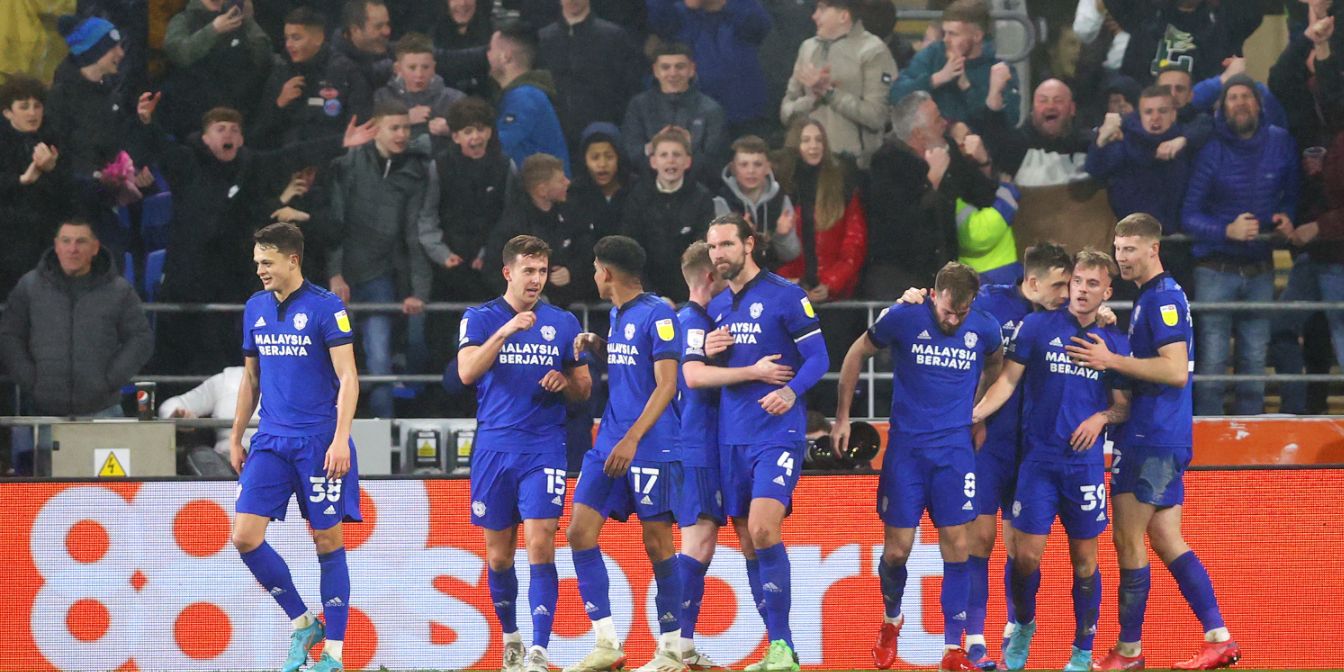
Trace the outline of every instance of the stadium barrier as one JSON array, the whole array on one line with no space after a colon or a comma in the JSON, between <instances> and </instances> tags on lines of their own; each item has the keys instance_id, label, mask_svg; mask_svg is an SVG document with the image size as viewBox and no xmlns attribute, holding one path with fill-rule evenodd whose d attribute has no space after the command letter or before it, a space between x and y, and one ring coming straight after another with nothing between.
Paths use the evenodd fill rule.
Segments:
<instances>
[{"instance_id":1,"label":"stadium barrier","mask_svg":"<svg viewBox=\"0 0 1344 672\"><path fill-rule=\"evenodd\" d=\"M8 518L0 530L0 563L6 570L0 597L0 670L211 670L274 669L285 654L289 626L282 612L246 571L229 542L229 521L236 485L230 482L0 482L0 507ZM1228 625L1245 651L1244 665L1258 669L1330 666L1333 659L1310 654L1338 636L1338 625L1328 606L1344 602L1343 527L1333 524L1344 469L1193 471L1187 477L1186 533L1210 570ZM349 669L497 669L501 645L485 578L484 548L479 530L469 525L468 482L461 480L367 480L360 493L365 523L346 527L353 591L345 656ZM793 629L802 664L809 669L869 669L869 649L882 613L876 568L883 534L874 510L875 475L803 477L785 533L793 566ZM736 668L763 655L765 640L735 541L727 530L709 576L698 641L704 652ZM654 646L653 583L636 524L609 525L602 542L609 569L614 618L633 665L647 660ZM938 594L942 569L935 533L927 524L919 530L911 560L899 668L928 667L937 663L942 643ZM1200 627L1156 557L1144 644L1149 665L1159 668L1191 654L1200 642ZM1067 546L1057 540L1046 553L1037 635L1028 667L1055 667L1067 660L1073 628ZM557 559L563 584L550 652L555 666L574 663L593 643L562 534ZM312 543L292 504L288 523L274 525L268 539L291 565L297 587L311 607L320 604ZM1116 564L1108 532L1100 539L1104 598L1096 646L1101 650L1116 640ZM1003 622L1002 556L991 559L991 597L987 630L994 653ZM526 556L520 548L517 558L521 596L527 595ZM525 641L531 636L527 610L521 607L519 622Z\"/></svg>"}]
</instances>

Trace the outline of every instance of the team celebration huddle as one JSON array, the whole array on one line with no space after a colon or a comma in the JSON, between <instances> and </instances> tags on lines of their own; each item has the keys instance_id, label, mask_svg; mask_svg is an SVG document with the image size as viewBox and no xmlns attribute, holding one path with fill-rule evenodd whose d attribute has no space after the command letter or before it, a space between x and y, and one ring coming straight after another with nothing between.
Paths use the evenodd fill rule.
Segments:
<instances>
[{"instance_id":1,"label":"team celebration huddle","mask_svg":"<svg viewBox=\"0 0 1344 672\"><path fill-rule=\"evenodd\" d=\"M586 333L574 314L544 301L552 251L542 239L520 234L503 247L504 295L465 312L458 327L457 376L477 391L478 413L471 469L470 521L484 532L489 590L502 634L505 672L545 672L560 583L555 547L560 518L571 500L567 539L584 611L591 620L596 646L565 672L600 672L642 662L640 672L723 669L694 638L720 528L731 522L744 557L753 599L768 634L767 652L747 672L797 671L799 664L790 627L791 569L783 534L806 453L805 396L820 383L830 364L818 317L804 289L760 266L761 247L751 222L732 214L717 217L679 259L690 299L680 308L642 288L646 251L628 236L604 236L594 247L593 281L611 309L607 334ZM897 665L905 607L908 561L925 511L937 530L943 565L940 603L946 640L939 670L1025 669L1032 649L1044 547L1056 517L1067 535L1076 628L1068 660L1032 659L1035 666L1077 671L1143 669L1142 631L1151 582L1148 547L1164 562L1206 634L1195 655L1173 669L1212 669L1234 665L1242 655L1222 619L1209 574L1181 535L1184 472L1192 458L1192 324L1184 290L1161 266L1158 221L1135 213L1114 227L1114 255L1088 248L1073 256L1054 243L1036 244L1023 255L1024 277L1017 285L983 284L972 268L952 261L938 272L932 289L910 289L851 344L840 370L831 446L839 455L850 441L850 409L865 360L888 350L894 373L889 433L874 502L884 533L878 574L885 614L853 614L854 626L876 629L872 663L881 670ZM257 231L253 258L264 289L248 299L243 324L244 373L232 435L232 460L241 475L232 538L248 568L294 623L285 672L303 669L315 644L326 642L311 670L339 670L352 594L341 525L360 521L358 463L350 433L359 391L350 318L340 297L303 279L303 234L283 222ZM625 522L635 513L656 585L657 648L650 661L628 661L613 616L601 539L607 519ZM322 620L304 604L282 557L264 540L268 522L283 519L292 496L311 528L320 566ZM566 402L588 399L594 383L590 365L604 360L610 394L594 442L571 489L566 470ZM1112 578L1121 632L1113 647L1093 653L1103 595L1098 538L1111 521L1120 576ZM1004 586L1008 612L999 661L990 657L985 633L990 555L1000 537L1008 556ZM530 572L525 607L532 615L531 643L524 642L518 628L519 580L514 561L520 523ZM1119 280L1139 286L1126 334L1105 304ZM245 453L241 439L259 403L261 427ZM1109 486L1103 445L1112 442Z\"/></svg>"}]
</instances>

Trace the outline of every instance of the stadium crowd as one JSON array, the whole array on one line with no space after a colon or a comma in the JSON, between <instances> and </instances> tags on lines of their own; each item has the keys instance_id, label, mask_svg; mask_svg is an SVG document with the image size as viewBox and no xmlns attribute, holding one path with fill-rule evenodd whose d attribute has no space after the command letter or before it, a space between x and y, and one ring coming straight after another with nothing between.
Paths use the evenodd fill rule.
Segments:
<instances>
[{"instance_id":1,"label":"stadium crowd","mask_svg":"<svg viewBox=\"0 0 1344 672\"><path fill-rule=\"evenodd\" d=\"M1167 266L1195 301L1276 301L1274 248L1291 250L1292 271L1277 300L1344 300L1344 71L1332 0L1287 1L1289 41L1264 83L1249 78L1242 45L1264 20L1262 2L1085 0L1040 14L1050 28L1025 69L999 60L988 0L930 1L943 14L915 42L896 34L892 0L501 0L140 0L80 0L52 34L41 3L23 3L4 27L0 138L0 291L9 296L0 323L0 359L20 390L24 415L116 415L119 390L141 372L212 375L239 363L237 312L144 313L141 302L241 303L259 287L251 261L252 234L272 221L296 222L307 238L304 272L350 302L400 303L405 320L388 313L358 315L360 369L372 374L439 372L454 356L458 314L424 311L427 302L477 303L502 292L501 250L515 234L537 235L552 248L547 300L560 306L599 302L591 275L593 242L611 233L628 234L648 251L645 287L679 304L688 298L678 259L717 214L742 213L761 233L760 264L802 285L813 304L850 300L894 301L906 287L928 287L944 262L961 259L990 283L1013 284L1021 278L1020 250L1041 240L1108 250L1115 220L1133 212L1150 212L1174 238L1162 247ZM1237 312L1198 315L1197 373L1325 370L1344 352L1344 314ZM1194 407L1201 414L1265 412L1265 383L1200 383ZM867 325L861 311L821 310L832 363ZM362 414L391 418L415 386L372 385ZM1279 409L1320 413L1325 394L1283 384ZM439 415L452 404L426 391L420 409ZM57 39L69 52L56 66Z\"/></svg>"}]
</instances>

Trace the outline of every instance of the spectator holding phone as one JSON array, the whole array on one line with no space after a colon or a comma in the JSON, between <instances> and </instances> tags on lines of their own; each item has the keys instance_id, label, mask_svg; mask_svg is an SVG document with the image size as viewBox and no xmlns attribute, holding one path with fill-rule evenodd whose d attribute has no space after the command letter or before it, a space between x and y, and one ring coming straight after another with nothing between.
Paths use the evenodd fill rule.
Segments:
<instances>
[{"instance_id":1,"label":"spectator holding phone","mask_svg":"<svg viewBox=\"0 0 1344 672\"><path fill-rule=\"evenodd\" d=\"M161 123L173 134L184 137L196 128L205 112L216 107L247 109L254 105L269 72L271 61L271 41L246 8L246 3L238 0L190 0L184 10L170 20L164 40L164 50L173 66L164 84L164 89L169 94L161 111Z\"/></svg>"}]
</instances>

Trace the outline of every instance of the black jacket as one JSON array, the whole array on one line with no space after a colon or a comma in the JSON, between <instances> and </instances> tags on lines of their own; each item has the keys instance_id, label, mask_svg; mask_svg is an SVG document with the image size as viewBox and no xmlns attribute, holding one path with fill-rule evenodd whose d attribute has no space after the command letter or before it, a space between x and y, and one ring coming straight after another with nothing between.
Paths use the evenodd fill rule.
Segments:
<instances>
[{"instance_id":1,"label":"black jacket","mask_svg":"<svg viewBox=\"0 0 1344 672\"><path fill-rule=\"evenodd\" d=\"M73 213L68 159L61 153L52 172L41 174L34 183L27 185L20 184L20 178L31 163L33 149L40 141L61 148L46 126L31 134L18 132L7 122L0 126L0 240L5 241L0 247L0 293L8 293L21 277L35 266L45 248L49 247L59 220Z\"/></svg>"},{"instance_id":2,"label":"black jacket","mask_svg":"<svg viewBox=\"0 0 1344 672\"><path fill-rule=\"evenodd\" d=\"M443 231L443 239L449 249L468 262L484 254L491 232L499 223L504 212L512 174L511 162L496 148L478 161L465 157L455 143L435 157L440 190L439 211L439 224Z\"/></svg>"},{"instance_id":3,"label":"black jacket","mask_svg":"<svg viewBox=\"0 0 1344 672\"><path fill-rule=\"evenodd\" d=\"M349 59L333 50L330 45L325 45L308 61L296 64L281 56L276 58L248 130L249 141L256 147L273 148L302 141L342 134L352 113L362 122L370 118L372 107L372 94L365 77ZM284 108L277 107L276 103L285 82L296 76L306 77L301 95Z\"/></svg>"},{"instance_id":4,"label":"black jacket","mask_svg":"<svg viewBox=\"0 0 1344 672\"><path fill-rule=\"evenodd\" d=\"M36 268L25 275L8 297L6 309L0 319L0 354L8 373L32 399L36 415L89 415L118 403L121 389L149 360L153 351L153 336L135 289L119 275L106 249L95 257L92 272L74 279L63 274L53 249L47 250Z\"/></svg>"},{"instance_id":5,"label":"black jacket","mask_svg":"<svg viewBox=\"0 0 1344 672\"><path fill-rule=\"evenodd\" d=\"M1104 0L1106 10L1131 37L1120 71L1144 85L1153 82L1161 61L1169 61L1183 66L1192 73L1193 81L1198 82L1221 73L1223 59L1242 53L1243 42L1259 27L1265 10L1260 3L1236 0L1217 2L1205 0L1192 12L1182 12L1177 8L1178 0Z\"/></svg>"},{"instance_id":6,"label":"black jacket","mask_svg":"<svg viewBox=\"0 0 1344 672\"><path fill-rule=\"evenodd\" d=\"M644 150L645 145L666 126L673 125L689 131L692 137L693 177L713 190L720 181L720 172L728 157L730 139L724 110L717 102L694 87L682 93L667 94L655 87L631 98L621 126L623 150L635 163L643 175L652 175Z\"/></svg>"},{"instance_id":7,"label":"black jacket","mask_svg":"<svg viewBox=\"0 0 1344 672\"><path fill-rule=\"evenodd\" d=\"M389 54L374 54L362 51L355 46L347 37L338 33L333 38L333 47L336 51L350 60L364 77L370 91L376 91L390 82L393 76L393 60Z\"/></svg>"},{"instance_id":8,"label":"black jacket","mask_svg":"<svg viewBox=\"0 0 1344 672\"><path fill-rule=\"evenodd\" d=\"M210 24L220 13L210 11L199 0L195 0L169 22L164 48L173 64L163 85L164 95L158 111L160 122L174 134L184 137L199 129L202 117L210 109L223 106L246 112L255 106L272 64L270 41L257 23L248 18L238 30L223 34L216 33Z\"/></svg>"},{"instance_id":9,"label":"black jacket","mask_svg":"<svg viewBox=\"0 0 1344 672\"><path fill-rule=\"evenodd\" d=\"M549 281L544 292L550 303L563 307L578 302L597 300L592 268L594 242L585 226L570 216L567 204L557 204L548 211L539 210L527 194L519 189L510 195L499 224L490 235L485 262L485 277L494 283L498 292L503 292L504 284L501 272L503 247L511 237L524 234L539 237L551 247L550 268L563 267L569 271L570 281L566 286L560 287Z\"/></svg>"},{"instance_id":10,"label":"black jacket","mask_svg":"<svg viewBox=\"0 0 1344 672\"><path fill-rule=\"evenodd\" d=\"M958 243L955 216L955 202L958 197L979 208L993 205L997 184L981 173L953 147L950 164L938 189L934 189L927 176L929 165L905 143L898 140L888 140L873 156L869 170L869 183L863 191L869 229L867 266L898 266L924 286L931 286L937 272L946 262L958 259Z\"/></svg>"},{"instance_id":11,"label":"black jacket","mask_svg":"<svg viewBox=\"0 0 1344 672\"><path fill-rule=\"evenodd\" d=\"M619 124L628 102L639 89L645 61L621 27L590 14L588 18L572 26L561 20L540 30L537 68L549 70L555 82L558 94L556 107L569 148L578 147L581 132L594 121L606 121Z\"/></svg>"},{"instance_id":12,"label":"black jacket","mask_svg":"<svg viewBox=\"0 0 1344 672\"><path fill-rule=\"evenodd\" d=\"M623 234L637 240L645 250L647 256L644 275L644 288L680 304L688 300L688 292L680 267L680 256L692 242L703 239L709 223L714 218L714 207L712 195L704 186L686 176L680 189L672 193L663 193L658 189L656 179L645 179L636 184L625 205L622 228Z\"/></svg>"},{"instance_id":13,"label":"black jacket","mask_svg":"<svg viewBox=\"0 0 1344 672\"><path fill-rule=\"evenodd\" d=\"M135 101L119 87L119 82L110 77L97 84L84 78L77 66L67 58L58 67L46 104L46 123L55 137L61 141L60 160L66 163L75 177L82 180L91 179L94 172L100 170L115 158L119 151L125 150L140 163L140 151L126 141L135 121Z\"/></svg>"}]
</instances>

